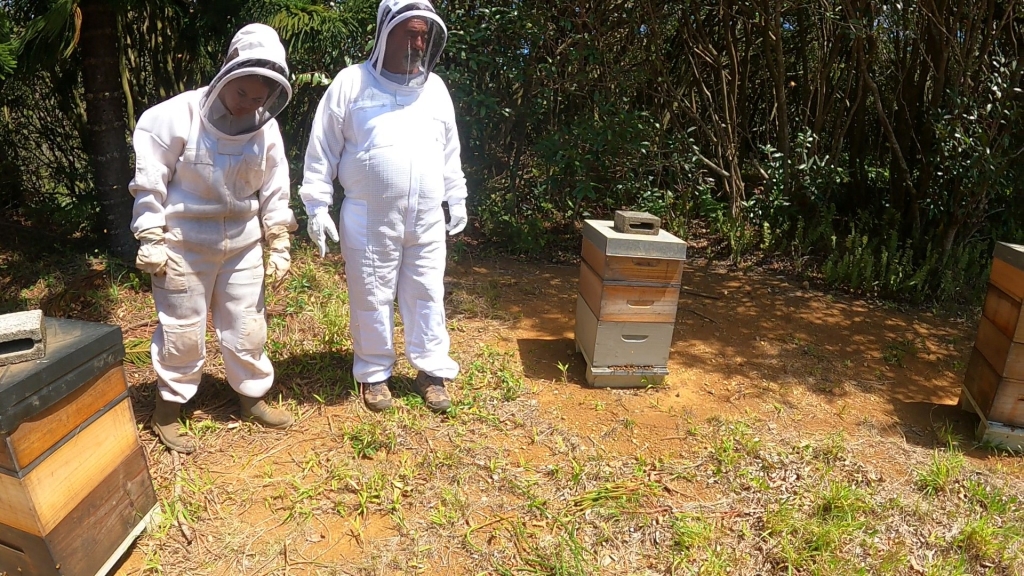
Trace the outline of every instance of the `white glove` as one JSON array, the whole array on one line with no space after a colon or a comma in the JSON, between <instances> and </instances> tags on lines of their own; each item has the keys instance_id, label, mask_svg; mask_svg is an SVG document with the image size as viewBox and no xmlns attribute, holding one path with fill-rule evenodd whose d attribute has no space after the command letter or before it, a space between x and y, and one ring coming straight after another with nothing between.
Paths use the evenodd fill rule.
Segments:
<instances>
[{"instance_id":1,"label":"white glove","mask_svg":"<svg viewBox=\"0 0 1024 576\"><path fill-rule=\"evenodd\" d=\"M339 242L339 236L337 227L330 215L330 211L328 206L318 206L310 213L307 208L308 221L307 226L307 231L310 237L319 248L320 256L324 257L328 250L326 241L328 236L335 242Z\"/></svg>"},{"instance_id":2,"label":"white glove","mask_svg":"<svg viewBox=\"0 0 1024 576\"><path fill-rule=\"evenodd\" d=\"M268 262L265 271L266 281L272 283L284 278L290 268L290 242L288 230L285 226L275 226L269 228L265 234L265 238L270 254Z\"/></svg>"},{"instance_id":3,"label":"white glove","mask_svg":"<svg viewBox=\"0 0 1024 576\"><path fill-rule=\"evenodd\" d=\"M466 205L464 200L460 200L453 203L449 202L449 213L450 219L446 226L449 235L453 236L463 231L467 224L468 218Z\"/></svg>"},{"instance_id":4,"label":"white glove","mask_svg":"<svg viewBox=\"0 0 1024 576\"><path fill-rule=\"evenodd\" d=\"M139 270L158 276L163 275L166 271L167 253L163 229L155 227L138 232L137 237L141 243L137 253L136 266Z\"/></svg>"}]
</instances>

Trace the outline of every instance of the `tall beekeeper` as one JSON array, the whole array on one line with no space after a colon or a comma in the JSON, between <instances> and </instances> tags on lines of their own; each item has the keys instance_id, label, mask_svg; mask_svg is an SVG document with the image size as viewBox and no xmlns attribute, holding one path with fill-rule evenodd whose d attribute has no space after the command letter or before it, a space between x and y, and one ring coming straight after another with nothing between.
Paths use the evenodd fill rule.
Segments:
<instances>
[{"instance_id":1,"label":"tall beekeeper","mask_svg":"<svg viewBox=\"0 0 1024 576\"><path fill-rule=\"evenodd\" d=\"M239 395L243 418L273 429L285 429L294 422L289 412L270 407L264 399L274 380L274 369L264 350L268 332L264 314L264 282L282 279L290 267L289 233L298 227L289 203L289 171L280 130L275 119L292 97L285 51L276 32L268 26L253 23L242 28L231 41L225 63L208 87L186 92L146 110L133 133L137 169L129 188L135 199L131 229L141 242L136 266L152 275L152 290L159 321L151 343L152 360L159 381L152 427L167 448L187 454L195 450L194 442L179 434L180 407L197 392L205 359L205 341L208 309L220 344L228 383ZM269 262L264 265L264 245L269 252Z\"/></svg>"},{"instance_id":2,"label":"tall beekeeper","mask_svg":"<svg viewBox=\"0 0 1024 576\"><path fill-rule=\"evenodd\" d=\"M379 5L374 49L368 61L345 68L335 77L318 106L305 157L304 178L299 192L309 217L308 231L323 256L327 251L327 237L339 241L331 209L335 178L343 186L345 196L340 209L341 251L345 261L351 311L351 329L354 352L353 376L360 385L366 407L377 412L390 407L392 399L388 384L396 359L393 335L394 302L396 294L405 329L405 353L411 365L419 371L413 386L429 408L442 413L452 406L444 382L457 376L460 367L449 355L450 344L443 303L446 251L445 234L459 234L467 224L466 185L460 158L460 147L452 100L445 84L433 71L447 39L447 28L428 1L384 0ZM441 202L448 202L450 219L446 224Z\"/></svg>"}]
</instances>

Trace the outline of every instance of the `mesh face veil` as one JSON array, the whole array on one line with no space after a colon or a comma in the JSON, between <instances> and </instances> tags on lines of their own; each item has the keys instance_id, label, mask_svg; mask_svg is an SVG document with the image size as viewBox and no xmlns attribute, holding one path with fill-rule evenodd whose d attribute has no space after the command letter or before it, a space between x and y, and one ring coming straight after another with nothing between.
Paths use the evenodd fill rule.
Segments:
<instances>
[{"instance_id":1,"label":"mesh face veil","mask_svg":"<svg viewBox=\"0 0 1024 576\"><path fill-rule=\"evenodd\" d=\"M382 0L378 10L377 21L377 31L374 44L374 48L369 60L377 74L388 73L391 77L404 74L384 70L385 54L387 49L395 49L388 46L389 35L400 25L412 19L417 19L425 23L427 28L422 53L409 42L403 48L402 60L404 65L405 84L416 85L423 83L435 67L446 43L448 33L445 25L427 0ZM394 57L388 52L388 58Z\"/></svg>"},{"instance_id":2,"label":"mesh face veil","mask_svg":"<svg viewBox=\"0 0 1024 576\"><path fill-rule=\"evenodd\" d=\"M210 84L200 104L204 115L208 117L212 106L225 86L234 79L246 76L260 76L270 80L267 84L271 87L266 100L254 113L252 125L246 129L245 133L254 132L281 113L291 99L292 89L287 78L289 74L284 49L276 32L270 27L260 24L251 24L242 28L235 36L230 45L226 62Z\"/></svg>"}]
</instances>

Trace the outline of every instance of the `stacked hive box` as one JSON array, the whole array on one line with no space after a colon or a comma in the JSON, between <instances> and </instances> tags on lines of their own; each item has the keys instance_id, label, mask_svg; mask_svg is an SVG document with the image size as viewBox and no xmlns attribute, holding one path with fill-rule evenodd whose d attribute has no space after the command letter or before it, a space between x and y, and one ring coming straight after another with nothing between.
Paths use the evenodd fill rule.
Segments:
<instances>
[{"instance_id":1,"label":"stacked hive box","mask_svg":"<svg viewBox=\"0 0 1024 576\"><path fill-rule=\"evenodd\" d=\"M46 354L43 359L13 364L0 369L0 574L29 574L41 576L105 574L155 514L157 501L143 448L140 443L122 366L124 351L120 328L103 324L46 318Z\"/></svg>"},{"instance_id":2,"label":"stacked hive box","mask_svg":"<svg viewBox=\"0 0 1024 576\"><path fill-rule=\"evenodd\" d=\"M674 329L686 243L660 228L660 221L650 215L633 213L616 213L618 227L615 221L585 220L576 315L575 337L577 350L582 352L587 363L587 383L599 387L633 387L660 384L668 373L667 365Z\"/></svg>"},{"instance_id":3,"label":"stacked hive box","mask_svg":"<svg viewBox=\"0 0 1024 576\"><path fill-rule=\"evenodd\" d=\"M1024 247L997 242L982 316L965 377L961 402L963 407L979 414L981 421L978 432L979 439L1016 449L1024 448L1024 424L1024 319L1022 315L1022 301L1024 297Z\"/></svg>"}]
</instances>

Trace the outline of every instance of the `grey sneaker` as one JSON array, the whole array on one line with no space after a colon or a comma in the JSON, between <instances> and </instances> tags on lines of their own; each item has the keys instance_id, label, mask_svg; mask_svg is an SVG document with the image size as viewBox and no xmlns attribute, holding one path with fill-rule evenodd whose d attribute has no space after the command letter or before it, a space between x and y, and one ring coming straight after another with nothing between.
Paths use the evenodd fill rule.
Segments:
<instances>
[{"instance_id":1,"label":"grey sneaker","mask_svg":"<svg viewBox=\"0 0 1024 576\"><path fill-rule=\"evenodd\" d=\"M420 370L413 384L414 391L423 398L427 407L434 412L445 412L451 408L451 401L444 384L444 379L440 377L431 376Z\"/></svg>"},{"instance_id":2,"label":"grey sneaker","mask_svg":"<svg viewBox=\"0 0 1024 576\"><path fill-rule=\"evenodd\" d=\"M389 389L387 380L375 383L361 383L362 395L365 404L370 411L379 412L386 410L392 406L392 396Z\"/></svg>"}]
</instances>

